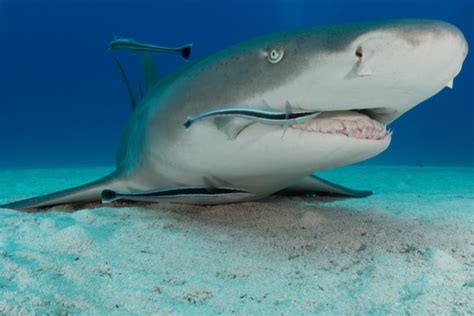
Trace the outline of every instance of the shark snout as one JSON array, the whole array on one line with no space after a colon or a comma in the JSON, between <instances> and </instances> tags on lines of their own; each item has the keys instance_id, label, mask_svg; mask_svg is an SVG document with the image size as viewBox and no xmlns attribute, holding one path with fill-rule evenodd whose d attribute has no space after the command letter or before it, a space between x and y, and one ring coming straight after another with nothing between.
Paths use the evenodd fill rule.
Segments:
<instances>
[{"instance_id":1,"label":"shark snout","mask_svg":"<svg viewBox=\"0 0 474 316\"><path fill-rule=\"evenodd\" d=\"M460 72L464 61L468 53L468 44L462 32L455 26L449 23L443 21L429 20L417 21L415 20L400 31L401 38L410 44L403 49L405 53L405 62L397 66L395 58L394 63L398 78L403 78L404 88L411 89L414 94L418 94L420 101L433 95L445 87L453 88L454 83L454 79ZM406 107L399 112L407 111ZM420 102L413 102L414 105Z\"/></svg>"},{"instance_id":2,"label":"shark snout","mask_svg":"<svg viewBox=\"0 0 474 316\"><path fill-rule=\"evenodd\" d=\"M461 49L463 58L465 58L467 56L469 49L469 47L467 41L464 36L460 31L459 41L461 42Z\"/></svg>"},{"instance_id":3,"label":"shark snout","mask_svg":"<svg viewBox=\"0 0 474 316\"><path fill-rule=\"evenodd\" d=\"M447 70L447 78L448 76L447 86L451 88L453 87L453 80L460 72L464 61L468 53L469 47L466 39L461 31L456 27L447 23L443 23L443 30L439 36L435 37L435 41L437 41L435 49L439 50L440 54L443 54L441 66L444 66Z\"/></svg>"},{"instance_id":4,"label":"shark snout","mask_svg":"<svg viewBox=\"0 0 474 316\"><path fill-rule=\"evenodd\" d=\"M458 50L457 56L454 57L455 62L453 63L455 68L454 68L452 77L448 82L446 86L449 88L453 89L454 85L454 80L456 77L460 72L462 68L463 63L468 53L469 48L466 40L463 34L458 30L457 31L453 36L455 36L455 42L457 46L457 52Z\"/></svg>"},{"instance_id":5,"label":"shark snout","mask_svg":"<svg viewBox=\"0 0 474 316\"><path fill-rule=\"evenodd\" d=\"M455 42L457 46L457 48L463 60L467 55L469 49L467 41L463 33L456 27L452 25L450 25L450 29L451 35L454 39Z\"/></svg>"}]
</instances>

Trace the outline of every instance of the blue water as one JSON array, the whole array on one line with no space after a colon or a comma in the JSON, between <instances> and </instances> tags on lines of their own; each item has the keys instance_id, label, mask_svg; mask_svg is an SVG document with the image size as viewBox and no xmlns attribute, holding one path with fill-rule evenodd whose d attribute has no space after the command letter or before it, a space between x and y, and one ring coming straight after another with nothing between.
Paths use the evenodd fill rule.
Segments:
<instances>
[{"instance_id":1,"label":"blue water","mask_svg":"<svg viewBox=\"0 0 474 316\"><path fill-rule=\"evenodd\" d=\"M211 0L190 1L96 1L90 0L58 1L0 0L0 108L0 166L113 165L121 129L130 112L126 92L115 68L111 54L104 49L113 36L133 37L141 41L173 46L194 42L192 58L196 58L257 35L290 28L375 19L402 18L421 18L440 19L453 23L463 31L467 40L472 46L474 42L474 0L442 1L426 0L360 1L327 0L321 1L285 0L275 1L225 1ZM390 148L368 164L474 165L473 81L474 67L471 54L466 60L462 71L456 79L454 91L447 89L410 111L391 126L395 133ZM134 83L139 81L137 58L129 53L118 54ZM182 60L173 54L156 57L161 72L165 73L182 64Z\"/></svg>"}]
</instances>

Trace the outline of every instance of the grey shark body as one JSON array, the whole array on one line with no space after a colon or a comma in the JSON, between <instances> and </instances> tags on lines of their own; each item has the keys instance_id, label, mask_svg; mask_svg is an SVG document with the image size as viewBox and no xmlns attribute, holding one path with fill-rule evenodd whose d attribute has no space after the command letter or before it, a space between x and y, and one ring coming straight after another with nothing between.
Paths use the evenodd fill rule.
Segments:
<instances>
[{"instance_id":1,"label":"grey shark body","mask_svg":"<svg viewBox=\"0 0 474 316\"><path fill-rule=\"evenodd\" d=\"M105 189L105 202L120 199L212 204L244 201L262 198L277 192L325 192L365 197L369 192L351 190L312 176L315 172L347 165L371 158L388 147L391 137L385 126L413 107L450 85L461 69L469 47L458 28L444 22L427 20L398 20L329 26L275 33L250 40L187 64L156 82L133 111L124 129L120 143L115 172L93 183L44 196L3 205L12 208L27 208L74 202L99 201ZM270 124L243 116L213 116L205 113L237 113L233 109L250 113L286 113L290 103L293 113L319 113L310 119L288 125ZM189 117L202 117L189 128L183 126Z\"/></svg>"}]
</instances>

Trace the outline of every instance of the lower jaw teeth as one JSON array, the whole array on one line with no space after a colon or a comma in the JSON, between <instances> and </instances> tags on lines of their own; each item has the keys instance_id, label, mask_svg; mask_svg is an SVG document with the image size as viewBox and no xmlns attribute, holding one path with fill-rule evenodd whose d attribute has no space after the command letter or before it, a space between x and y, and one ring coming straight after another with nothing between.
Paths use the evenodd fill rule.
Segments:
<instances>
[{"instance_id":1,"label":"lower jaw teeth","mask_svg":"<svg viewBox=\"0 0 474 316\"><path fill-rule=\"evenodd\" d=\"M391 132L384 131L380 131L368 133L365 133L359 130L351 130L349 131L342 131L320 132L320 131L317 133L336 135L344 135L351 138L363 139L374 140L378 140L383 139L388 136Z\"/></svg>"},{"instance_id":2,"label":"lower jaw teeth","mask_svg":"<svg viewBox=\"0 0 474 316\"><path fill-rule=\"evenodd\" d=\"M292 128L307 132L314 132L323 134L338 135L359 139L376 140L383 139L391 135L391 131L387 131L386 125L375 120L364 114L354 111L329 111L327 112L322 112L317 118L304 122L304 123L291 126Z\"/></svg>"},{"instance_id":3,"label":"lower jaw teeth","mask_svg":"<svg viewBox=\"0 0 474 316\"><path fill-rule=\"evenodd\" d=\"M373 126L368 126L361 128L355 128L349 129L346 127L342 129L336 129L338 128L331 129L326 127L322 128L318 124L308 125L295 125L291 128L298 129L304 131L335 135L343 135L352 138L372 140L379 140L383 139L392 134L392 132L386 129L386 126L379 124L382 127L380 128Z\"/></svg>"}]
</instances>

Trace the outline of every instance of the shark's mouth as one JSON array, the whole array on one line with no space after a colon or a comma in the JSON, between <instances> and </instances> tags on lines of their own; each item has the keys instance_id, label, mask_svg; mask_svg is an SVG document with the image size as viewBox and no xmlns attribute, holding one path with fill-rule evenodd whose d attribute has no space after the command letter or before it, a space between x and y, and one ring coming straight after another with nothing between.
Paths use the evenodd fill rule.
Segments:
<instances>
[{"instance_id":1,"label":"shark's mouth","mask_svg":"<svg viewBox=\"0 0 474 316\"><path fill-rule=\"evenodd\" d=\"M357 111L330 111L326 112L323 112L315 118L307 121L301 124L291 125L291 128L301 131L344 136L352 138L370 140L383 140L391 135L391 131L387 129L386 125L364 114Z\"/></svg>"}]
</instances>

